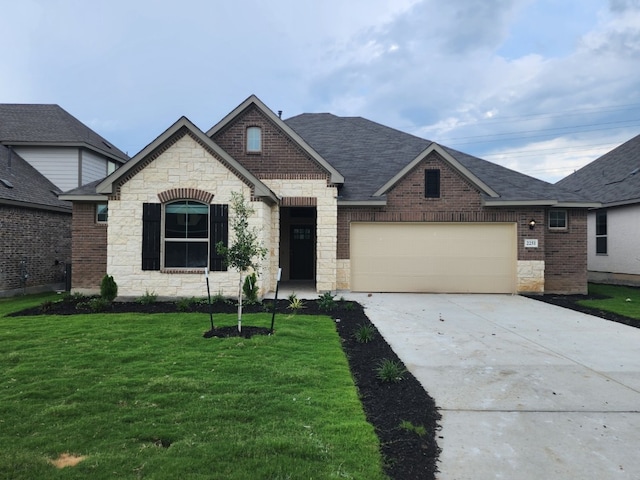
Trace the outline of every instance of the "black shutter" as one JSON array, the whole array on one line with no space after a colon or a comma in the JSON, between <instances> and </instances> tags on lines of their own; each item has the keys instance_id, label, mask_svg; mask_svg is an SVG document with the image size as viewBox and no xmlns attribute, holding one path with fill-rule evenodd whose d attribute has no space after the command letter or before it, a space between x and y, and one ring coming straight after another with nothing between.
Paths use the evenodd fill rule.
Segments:
<instances>
[{"instance_id":1,"label":"black shutter","mask_svg":"<svg viewBox=\"0 0 640 480\"><path fill-rule=\"evenodd\" d=\"M161 204L155 203L143 203L143 210L142 248L142 270L160 270L161 225Z\"/></svg>"},{"instance_id":2,"label":"black shutter","mask_svg":"<svg viewBox=\"0 0 640 480\"><path fill-rule=\"evenodd\" d=\"M227 266L225 262L225 258L217 253L217 244L222 241L225 246L228 246L228 205L210 205L210 263L209 267L211 271L227 271Z\"/></svg>"}]
</instances>

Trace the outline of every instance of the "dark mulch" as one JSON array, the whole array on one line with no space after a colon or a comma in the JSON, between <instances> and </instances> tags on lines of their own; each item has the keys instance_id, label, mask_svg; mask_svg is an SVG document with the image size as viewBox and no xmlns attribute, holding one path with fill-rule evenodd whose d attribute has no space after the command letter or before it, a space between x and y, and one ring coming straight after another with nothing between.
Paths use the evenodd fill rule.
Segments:
<instances>
[{"instance_id":1,"label":"dark mulch","mask_svg":"<svg viewBox=\"0 0 640 480\"><path fill-rule=\"evenodd\" d=\"M414 376L407 372L403 380L394 383L384 382L377 377L376 367L383 358L402 363L368 319L361 305L354 302L338 301L332 311L321 310L315 301L305 301L302 313L306 315L323 314L333 317L368 420L374 427L381 444L381 449L385 462L385 471L390 478L395 480L434 479L437 471L437 461L440 450L436 442L440 415L434 401L426 392ZM106 307L105 312L122 313L171 313L179 311L178 304L171 302L158 302L146 304L131 302L116 302ZM92 311L86 303L78 308L71 296L67 301L48 303L40 307L19 312L15 315L59 314L68 315ZM223 336L238 336L237 327L210 329L209 306L205 304L189 305L188 311L206 314L203 319L204 337ZM363 325L370 325L374 330L373 340L367 343L358 343L353 334ZM228 302L218 302L213 305L214 321L216 313L235 313L238 307ZM242 310L246 313L272 311L273 302L266 299L265 304L249 305ZM269 333L268 329L242 325L243 336ZM426 433L420 435L414 430L401 428L402 422L407 422L416 427L423 427ZM280 300L277 306L277 312L290 314L287 300ZM276 334L278 318L276 314L275 326Z\"/></svg>"}]
</instances>

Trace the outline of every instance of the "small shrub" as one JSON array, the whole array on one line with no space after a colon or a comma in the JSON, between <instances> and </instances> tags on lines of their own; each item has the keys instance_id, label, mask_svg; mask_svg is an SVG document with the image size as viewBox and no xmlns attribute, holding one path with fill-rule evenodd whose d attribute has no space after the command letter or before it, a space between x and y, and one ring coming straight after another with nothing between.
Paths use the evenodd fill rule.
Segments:
<instances>
[{"instance_id":1,"label":"small shrub","mask_svg":"<svg viewBox=\"0 0 640 480\"><path fill-rule=\"evenodd\" d=\"M321 310L330 311L335 308L337 303L334 298L336 296L328 292L326 292L321 295L317 301L318 306Z\"/></svg>"},{"instance_id":2,"label":"small shrub","mask_svg":"<svg viewBox=\"0 0 640 480\"><path fill-rule=\"evenodd\" d=\"M425 436L427 432L425 427L421 425L417 426L413 424L413 423L409 421L403 420L400 425L400 428L407 431L416 433L417 435L421 437Z\"/></svg>"},{"instance_id":3,"label":"small shrub","mask_svg":"<svg viewBox=\"0 0 640 480\"><path fill-rule=\"evenodd\" d=\"M394 383L403 380L406 370L401 362L388 359L383 359L378 365L376 369L377 373L377 377L384 382L390 382Z\"/></svg>"},{"instance_id":4,"label":"small shrub","mask_svg":"<svg viewBox=\"0 0 640 480\"><path fill-rule=\"evenodd\" d=\"M354 302L349 301L345 301L342 306L345 311L352 311L355 309L355 305Z\"/></svg>"},{"instance_id":5,"label":"small shrub","mask_svg":"<svg viewBox=\"0 0 640 480\"><path fill-rule=\"evenodd\" d=\"M354 338L360 343L367 343L373 340L375 336L375 329L372 325L368 324L361 324L358 328L354 334Z\"/></svg>"},{"instance_id":6,"label":"small shrub","mask_svg":"<svg viewBox=\"0 0 640 480\"><path fill-rule=\"evenodd\" d=\"M304 303L304 301L294 296L293 298L290 298L288 307L286 307L294 312L294 313L303 308L305 308Z\"/></svg>"},{"instance_id":7,"label":"small shrub","mask_svg":"<svg viewBox=\"0 0 640 480\"><path fill-rule=\"evenodd\" d=\"M118 288L113 276L106 274L102 279L101 283L100 290L101 297L111 303L117 296Z\"/></svg>"},{"instance_id":8,"label":"small shrub","mask_svg":"<svg viewBox=\"0 0 640 480\"><path fill-rule=\"evenodd\" d=\"M243 286L243 292L245 299L245 304L254 304L258 302L258 296L257 277L254 271L253 273L245 277L245 280Z\"/></svg>"},{"instance_id":9,"label":"small shrub","mask_svg":"<svg viewBox=\"0 0 640 480\"><path fill-rule=\"evenodd\" d=\"M198 304L198 299L194 298L196 297L193 297L189 298L183 298L179 299L176 303L176 307L178 311L184 312L188 312L189 311L197 304Z\"/></svg>"},{"instance_id":10,"label":"small shrub","mask_svg":"<svg viewBox=\"0 0 640 480\"><path fill-rule=\"evenodd\" d=\"M223 295L222 291L217 292L219 293L214 294L211 298L211 302L212 304L221 303L227 303L229 302L227 298Z\"/></svg>"},{"instance_id":11,"label":"small shrub","mask_svg":"<svg viewBox=\"0 0 640 480\"><path fill-rule=\"evenodd\" d=\"M105 299L101 297L94 297L84 301L76 303L76 309L82 311L87 310L93 313L97 313L105 311L111 303Z\"/></svg>"},{"instance_id":12,"label":"small shrub","mask_svg":"<svg viewBox=\"0 0 640 480\"><path fill-rule=\"evenodd\" d=\"M53 308L54 304L54 302L49 300L50 301L44 301L40 306L40 310L42 313L46 313L50 312Z\"/></svg>"},{"instance_id":13,"label":"small shrub","mask_svg":"<svg viewBox=\"0 0 640 480\"><path fill-rule=\"evenodd\" d=\"M272 301L263 301L262 306L263 311L266 312L273 312L274 304L274 302Z\"/></svg>"},{"instance_id":14,"label":"small shrub","mask_svg":"<svg viewBox=\"0 0 640 480\"><path fill-rule=\"evenodd\" d=\"M150 293L147 289L144 295L136 299L136 302L142 305L149 305L155 303L157 299L157 293L156 295L154 291Z\"/></svg>"}]
</instances>

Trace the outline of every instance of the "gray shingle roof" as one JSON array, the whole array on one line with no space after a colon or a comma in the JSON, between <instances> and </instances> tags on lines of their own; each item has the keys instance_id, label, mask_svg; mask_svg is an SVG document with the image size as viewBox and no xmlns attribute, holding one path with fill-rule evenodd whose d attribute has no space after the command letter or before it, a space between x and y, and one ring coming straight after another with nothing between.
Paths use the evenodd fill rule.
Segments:
<instances>
[{"instance_id":1,"label":"gray shingle roof","mask_svg":"<svg viewBox=\"0 0 640 480\"><path fill-rule=\"evenodd\" d=\"M591 195L598 201L604 204L629 203L640 203L640 135L638 135L558 182L557 186L579 193Z\"/></svg>"},{"instance_id":2,"label":"gray shingle roof","mask_svg":"<svg viewBox=\"0 0 640 480\"><path fill-rule=\"evenodd\" d=\"M57 187L21 157L6 147L0 145L0 204L10 204L21 205L33 208L40 208L67 211L71 214L71 203L57 199L57 193L61 193Z\"/></svg>"},{"instance_id":3,"label":"gray shingle roof","mask_svg":"<svg viewBox=\"0 0 640 480\"><path fill-rule=\"evenodd\" d=\"M111 158L124 162L128 160L128 156L123 152L57 105L51 104L0 104L0 143L7 145L66 145L83 146L99 152Z\"/></svg>"},{"instance_id":4,"label":"gray shingle roof","mask_svg":"<svg viewBox=\"0 0 640 480\"><path fill-rule=\"evenodd\" d=\"M377 190L433 143L432 142L382 125L360 117L340 117L326 113L318 114L302 114L288 119L284 121L345 177L345 182L340 194L344 200L369 200ZM551 200L563 202L583 202L592 200L579 193L575 193L554 185L473 156L442 146L445 151L493 190L500 195L500 200L511 201L536 201Z\"/></svg>"}]
</instances>

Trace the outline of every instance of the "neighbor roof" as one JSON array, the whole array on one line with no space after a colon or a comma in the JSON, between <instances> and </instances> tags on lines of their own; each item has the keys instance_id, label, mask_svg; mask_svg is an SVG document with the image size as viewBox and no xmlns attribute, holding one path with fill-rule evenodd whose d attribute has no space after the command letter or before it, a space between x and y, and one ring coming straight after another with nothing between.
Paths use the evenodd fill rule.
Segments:
<instances>
[{"instance_id":1,"label":"neighbor roof","mask_svg":"<svg viewBox=\"0 0 640 480\"><path fill-rule=\"evenodd\" d=\"M59 211L71 213L71 204L58 199L59 189L51 182L15 152L4 146L0 145L0 204Z\"/></svg>"},{"instance_id":2,"label":"neighbor roof","mask_svg":"<svg viewBox=\"0 0 640 480\"><path fill-rule=\"evenodd\" d=\"M56 104L0 104L0 143L5 145L18 146L69 146L84 147L102 154L121 163L128 161L128 155L120 150Z\"/></svg>"},{"instance_id":3,"label":"neighbor roof","mask_svg":"<svg viewBox=\"0 0 640 480\"><path fill-rule=\"evenodd\" d=\"M287 119L286 123L344 176L345 181L340 193L340 199L343 203L356 202L375 202L384 198L384 194L390 189L407 167L415 164L434 149L481 191L487 205L521 204L544 205L581 204L590 203L590 199L548 183L481 159L360 117L340 117L327 113L303 114Z\"/></svg>"},{"instance_id":4,"label":"neighbor roof","mask_svg":"<svg viewBox=\"0 0 640 480\"><path fill-rule=\"evenodd\" d=\"M603 207L636 203L640 203L640 135L638 135L556 183L561 187L579 193L587 193L603 204Z\"/></svg>"}]
</instances>

